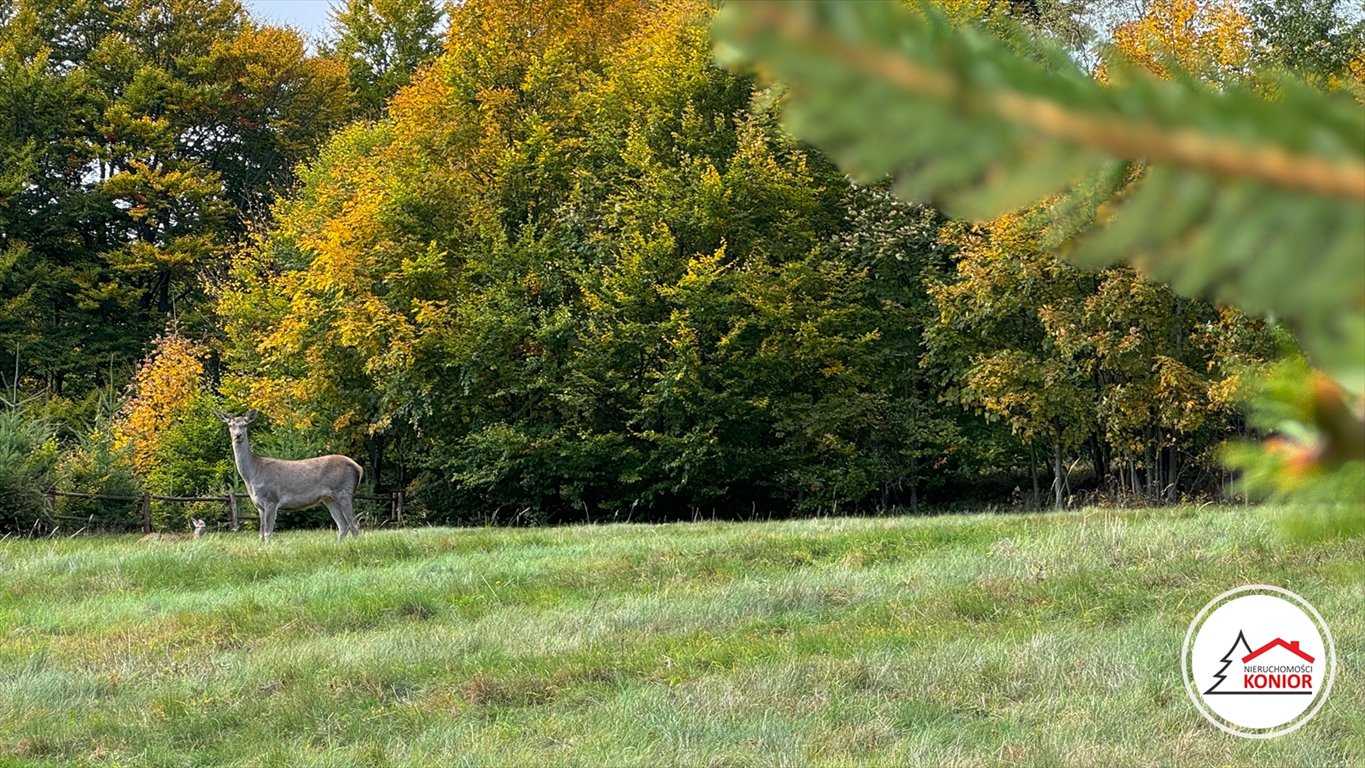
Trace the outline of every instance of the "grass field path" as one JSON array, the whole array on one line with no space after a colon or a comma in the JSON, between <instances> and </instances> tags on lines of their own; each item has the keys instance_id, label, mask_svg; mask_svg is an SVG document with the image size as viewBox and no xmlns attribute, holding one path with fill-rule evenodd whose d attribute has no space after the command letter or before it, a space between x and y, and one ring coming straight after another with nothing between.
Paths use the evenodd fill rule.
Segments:
<instances>
[{"instance_id":1,"label":"grass field path","mask_svg":"<svg viewBox=\"0 0 1365 768\"><path fill-rule=\"evenodd\" d=\"M424 529L367 533L342 545L324 532L282 533L267 547L248 534L210 536L201 541L144 543L130 537L0 542L0 764L145 766L800 765L1349 766L1365 762L1365 539L1287 543L1269 510L1177 508L1157 511L608 526L543 529ZM1250 583L1284 585L1315 603L1334 633L1340 664L1331 699L1307 727L1271 741L1242 740L1219 732L1197 715L1182 686L1178 659L1188 622L1205 602L1228 588Z\"/></svg>"}]
</instances>

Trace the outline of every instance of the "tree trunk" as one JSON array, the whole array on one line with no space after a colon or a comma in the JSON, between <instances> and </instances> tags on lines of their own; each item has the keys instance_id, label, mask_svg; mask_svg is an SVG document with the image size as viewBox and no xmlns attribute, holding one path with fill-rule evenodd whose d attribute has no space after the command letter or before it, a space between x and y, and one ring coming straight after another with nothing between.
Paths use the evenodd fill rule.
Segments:
<instances>
[{"instance_id":1,"label":"tree trunk","mask_svg":"<svg viewBox=\"0 0 1365 768\"><path fill-rule=\"evenodd\" d=\"M156 288L156 303L159 312L163 314L169 313L172 308L170 297L170 289L171 277L169 272L164 272L158 276Z\"/></svg>"},{"instance_id":2,"label":"tree trunk","mask_svg":"<svg viewBox=\"0 0 1365 768\"><path fill-rule=\"evenodd\" d=\"M1032 480L1033 494L1033 506L1036 510L1041 508L1040 490L1036 457L1036 449L1032 441L1029 445L1030 455L1030 471Z\"/></svg>"},{"instance_id":3,"label":"tree trunk","mask_svg":"<svg viewBox=\"0 0 1365 768\"><path fill-rule=\"evenodd\" d=\"M372 491L377 493L379 486L380 478L384 460L384 437L377 435L370 439L370 462L371 466L370 475L370 484Z\"/></svg>"},{"instance_id":4,"label":"tree trunk","mask_svg":"<svg viewBox=\"0 0 1365 768\"><path fill-rule=\"evenodd\" d=\"M911 488L910 505L912 514L917 514L918 510L918 505L917 488L918 484L917 461L917 456L912 452L911 459Z\"/></svg>"},{"instance_id":5,"label":"tree trunk","mask_svg":"<svg viewBox=\"0 0 1365 768\"><path fill-rule=\"evenodd\" d=\"M1092 433L1088 439L1092 457L1092 465L1095 476L1096 483L1103 489L1109 472L1109 468L1106 461L1097 435Z\"/></svg>"},{"instance_id":6,"label":"tree trunk","mask_svg":"<svg viewBox=\"0 0 1365 768\"><path fill-rule=\"evenodd\" d=\"M1154 445L1148 448L1148 468L1147 472L1148 492L1148 497L1154 501L1159 498L1160 490L1160 485L1159 468L1157 465L1157 449Z\"/></svg>"},{"instance_id":7,"label":"tree trunk","mask_svg":"<svg viewBox=\"0 0 1365 768\"><path fill-rule=\"evenodd\" d=\"M1055 508L1060 511L1063 507L1062 502L1062 460L1060 444L1060 437L1054 443L1054 496Z\"/></svg>"},{"instance_id":8,"label":"tree trunk","mask_svg":"<svg viewBox=\"0 0 1365 768\"><path fill-rule=\"evenodd\" d=\"M1153 465L1153 474L1155 481L1155 500L1158 506L1164 505L1165 489L1162 461L1162 430L1159 425L1154 428Z\"/></svg>"},{"instance_id":9,"label":"tree trunk","mask_svg":"<svg viewBox=\"0 0 1365 768\"><path fill-rule=\"evenodd\" d=\"M1179 460L1179 451L1174 445L1169 449L1170 461L1170 469L1169 473L1170 481L1170 496L1169 501L1173 503L1177 502L1179 498L1178 493L1179 471L1180 471Z\"/></svg>"}]
</instances>

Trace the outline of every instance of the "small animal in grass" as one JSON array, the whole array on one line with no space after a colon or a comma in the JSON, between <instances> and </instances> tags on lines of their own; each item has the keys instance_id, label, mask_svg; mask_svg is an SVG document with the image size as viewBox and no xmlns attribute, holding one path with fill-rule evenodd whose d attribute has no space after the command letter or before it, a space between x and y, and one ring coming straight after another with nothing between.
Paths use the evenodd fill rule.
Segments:
<instances>
[{"instance_id":1,"label":"small animal in grass","mask_svg":"<svg viewBox=\"0 0 1365 768\"><path fill-rule=\"evenodd\" d=\"M142 537L141 542L160 541L182 541L191 539L196 540L203 538L206 528L206 522L202 519L196 518L192 520L193 530L192 534L157 532L149 533Z\"/></svg>"},{"instance_id":2,"label":"small animal in grass","mask_svg":"<svg viewBox=\"0 0 1365 768\"><path fill-rule=\"evenodd\" d=\"M245 484L248 494L260 515L260 536L263 541L270 541L279 509L300 509L322 504L327 507L338 529L338 539L358 535L359 529L353 510L353 500L363 474L361 466L350 458L339 455L329 455L300 460L286 460L257 456L251 448L248 436L248 425L260 415L253 409L243 416L230 416L215 410L215 414L229 428L236 467Z\"/></svg>"}]
</instances>

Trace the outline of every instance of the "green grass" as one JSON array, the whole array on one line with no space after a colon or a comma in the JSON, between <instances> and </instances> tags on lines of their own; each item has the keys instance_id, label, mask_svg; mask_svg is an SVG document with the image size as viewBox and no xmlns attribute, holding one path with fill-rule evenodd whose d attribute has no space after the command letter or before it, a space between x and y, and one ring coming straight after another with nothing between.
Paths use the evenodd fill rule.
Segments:
<instances>
[{"instance_id":1,"label":"green grass","mask_svg":"<svg viewBox=\"0 0 1365 768\"><path fill-rule=\"evenodd\" d=\"M1365 684L1354 661L1365 656L1365 538L1309 543L1284 542L1271 511L1178 509L1160 511L587 527L517 530L428 529L369 533L343 545L321 532L283 533L268 547L247 534L211 536L200 542L141 543L132 537L0 542L0 763L45 765L204 766L629 765L1358 765L1365 761ZM1178 659L1188 622L1203 604L1225 589L1266 582L1298 591L1316 605L1333 631L1342 665L1329 702L1310 724L1278 740L1254 741L1223 734L1198 716L1182 686Z\"/></svg>"}]
</instances>

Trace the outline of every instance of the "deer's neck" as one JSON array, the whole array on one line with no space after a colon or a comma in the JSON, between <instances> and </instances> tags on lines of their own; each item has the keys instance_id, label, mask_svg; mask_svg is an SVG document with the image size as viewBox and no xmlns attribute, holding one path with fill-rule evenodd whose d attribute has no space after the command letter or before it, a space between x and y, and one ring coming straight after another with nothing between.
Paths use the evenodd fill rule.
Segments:
<instances>
[{"instance_id":1,"label":"deer's neck","mask_svg":"<svg viewBox=\"0 0 1365 768\"><path fill-rule=\"evenodd\" d=\"M258 464L257 457L251 449L248 437L239 444L234 441L233 448L235 463L240 475L248 483L252 482L255 477Z\"/></svg>"}]
</instances>

